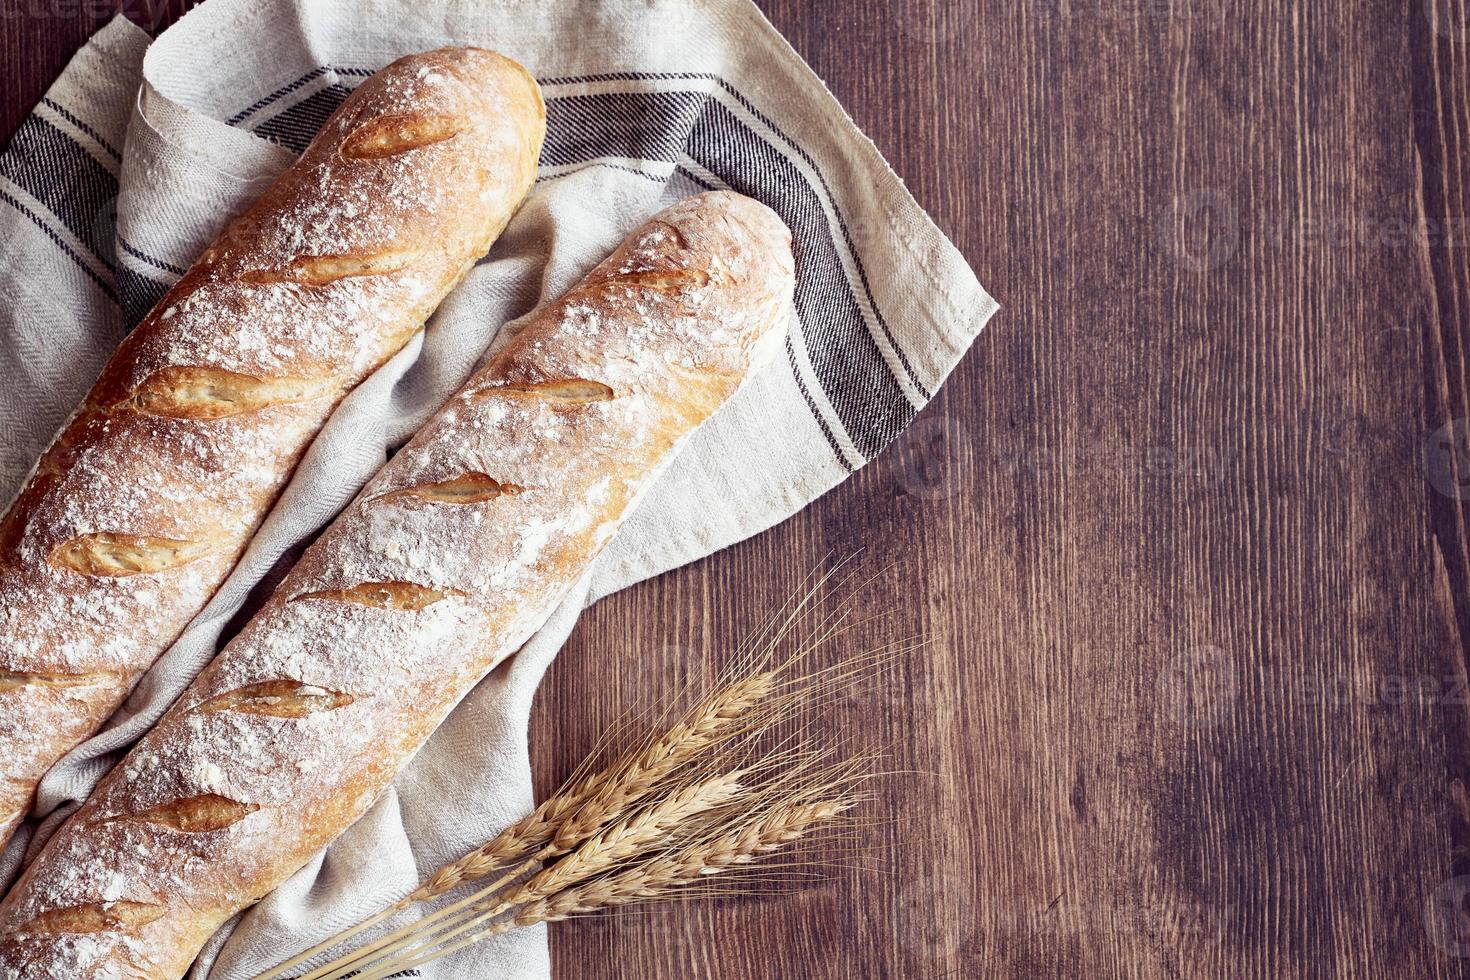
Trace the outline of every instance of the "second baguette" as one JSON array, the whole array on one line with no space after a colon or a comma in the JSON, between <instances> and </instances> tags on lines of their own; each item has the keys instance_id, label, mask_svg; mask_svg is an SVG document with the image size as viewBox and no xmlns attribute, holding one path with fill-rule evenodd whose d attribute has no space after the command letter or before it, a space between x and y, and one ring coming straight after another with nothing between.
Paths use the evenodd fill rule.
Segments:
<instances>
[{"instance_id":1,"label":"second baguette","mask_svg":"<svg viewBox=\"0 0 1470 980\"><path fill-rule=\"evenodd\" d=\"M51 840L0 908L0 970L19 977L82 976L108 968L128 977L178 978L219 924L272 889L363 814L454 705L495 665L524 642L588 568L678 445L720 406L780 343L794 287L790 234L771 210L735 193L709 193L678 203L641 228L566 295L532 313L517 335L411 441L310 548L261 610Z\"/></svg>"}]
</instances>

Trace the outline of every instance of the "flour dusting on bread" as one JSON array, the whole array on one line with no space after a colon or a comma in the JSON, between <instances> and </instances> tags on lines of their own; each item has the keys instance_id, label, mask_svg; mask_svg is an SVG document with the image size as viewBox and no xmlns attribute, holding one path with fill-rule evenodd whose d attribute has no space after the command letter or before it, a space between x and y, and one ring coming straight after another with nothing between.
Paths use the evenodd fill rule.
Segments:
<instances>
[{"instance_id":1,"label":"flour dusting on bread","mask_svg":"<svg viewBox=\"0 0 1470 980\"><path fill-rule=\"evenodd\" d=\"M533 82L521 67L487 51L446 49L404 59L368 80L341 107L300 160L229 226L124 343L0 523L0 675L34 682L0 685L0 844L28 808L36 782L57 759L100 726L218 588L337 400L405 344L440 300L487 249L533 182L545 114ZM87 685L44 681L67 677L90 679Z\"/></svg>"},{"instance_id":2,"label":"flour dusting on bread","mask_svg":"<svg viewBox=\"0 0 1470 980\"><path fill-rule=\"evenodd\" d=\"M1 957L88 968L109 961L158 976L179 976L217 925L279 883L364 812L461 697L530 636L583 574L677 449L743 383L762 344L783 335L794 282L789 233L769 209L737 194L715 192L678 203L645 226L563 297L534 311L515 337L403 448L308 550L265 605L62 829L0 909ZM104 906L108 900L166 909L156 917L85 934L27 931L27 925L59 908Z\"/></svg>"}]
</instances>

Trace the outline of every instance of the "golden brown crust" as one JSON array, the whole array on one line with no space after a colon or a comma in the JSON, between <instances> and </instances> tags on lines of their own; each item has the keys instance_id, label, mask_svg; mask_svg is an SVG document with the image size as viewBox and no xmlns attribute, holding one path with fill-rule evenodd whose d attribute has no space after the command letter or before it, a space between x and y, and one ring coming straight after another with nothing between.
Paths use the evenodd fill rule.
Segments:
<instances>
[{"instance_id":1,"label":"golden brown crust","mask_svg":"<svg viewBox=\"0 0 1470 980\"><path fill-rule=\"evenodd\" d=\"M0 965L30 977L111 965L130 976L179 977L219 924L272 889L363 813L460 698L534 631L589 566L678 445L732 394L783 334L794 285L789 233L771 211L740 195L716 192L679 203L639 230L569 293L535 311L509 344L425 425L310 548L260 611L49 843L0 908ZM518 491L443 499L428 488L486 485L485 478ZM70 918L86 926L86 933L64 931Z\"/></svg>"},{"instance_id":2,"label":"golden brown crust","mask_svg":"<svg viewBox=\"0 0 1470 980\"><path fill-rule=\"evenodd\" d=\"M85 401L0 523L0 845L28 809L36 782L61 755L95 731L216 590L325 417L342 396L398 350L500 232L532 183L544 129L544 109L534 82L520 66L493 53L465 48L447 48L401 59L365 82L335 113L306 153L222 234L119 348Z\"/></svg>"}]
</instances>

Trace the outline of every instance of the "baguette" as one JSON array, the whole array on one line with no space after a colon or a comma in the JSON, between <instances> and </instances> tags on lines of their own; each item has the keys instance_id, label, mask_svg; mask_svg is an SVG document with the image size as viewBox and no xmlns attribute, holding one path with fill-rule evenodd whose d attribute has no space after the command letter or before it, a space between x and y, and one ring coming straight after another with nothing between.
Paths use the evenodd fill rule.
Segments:
<instances>
[{"instance_id":1,"label":"baguette","mask_svg":"<svg viewBox=\"0 0 1470 980\"><path fill-rule=\"evenodd\" d=\"M221 923L271 890L366 811L404 763L474 684L528 638L587 569L677 446L779 347L794 285L789 231L763 204L719 191L680 202L642 227L566 295L532 313L511 341L443 407L306 552L265 605L52 839L0 907L0 969L22 977L87 976L108 969L127 977L179 977Z\"/></svg>"},{"instance_id":2,"label":"baguette","mask_svg":"<svg viewBox=\"0 0 1470 980\"><path fill-rule=\"evenodd\" d=\"M498 235L533 182L546 116L535 82L519 65L493 53L465 48L447 48L400 59L365 82L343 103L302 157L226 229L122 344L83 404L43 457L0 524L0 846L29 810L37 782L60 757L94 732L218 589L312 438L341 397L401 348Z\"/></svg>"}]
</instances>

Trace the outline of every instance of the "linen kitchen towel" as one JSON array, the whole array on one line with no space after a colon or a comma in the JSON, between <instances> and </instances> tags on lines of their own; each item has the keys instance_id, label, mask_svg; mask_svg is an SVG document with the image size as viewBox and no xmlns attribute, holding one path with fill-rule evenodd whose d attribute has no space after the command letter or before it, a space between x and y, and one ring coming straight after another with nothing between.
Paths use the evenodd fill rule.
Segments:
<instances>
[{"instance_id":1,"label":"linen kitchen towel","mask_svg":"<svg viewBox=\"0 0 1470 980\"><path fill-rule=\"evenodd\" d=\"M485 840L532 806L526 725L535 686L586 604L754 534L788 517L872 459L924 407L996 308L973 274L822 84L748 0L208 0L155 40L121 17L99 32L70 64L0 157L0 424L0 495L13 494L122 338L233 216L291 161L356 84L403 53L464 43L498 50L526 65L542 83L549 125L537 186L500 241L408 347L341 403L232 576L101 733L72 752L41 783L35 814L0 860L6 882L217 650L223 631L256 587L270 584L303 545L538 302L558 295L648 216L673 200L710 188L732 188L769 204L793 230L798 283L784 353L692 438L583 582L528 644L473 691L366 817L274 893L219 931L194 967L194 977L245 979L407 893L426 872ZM422 968L421 977L544 977L550 973L543 930L522 929Z\"/></svg>"}]
</instances>

